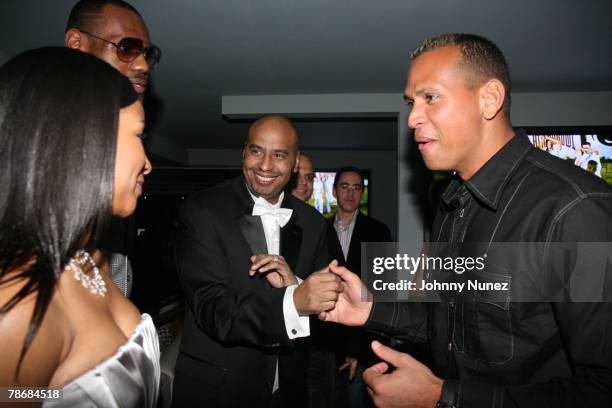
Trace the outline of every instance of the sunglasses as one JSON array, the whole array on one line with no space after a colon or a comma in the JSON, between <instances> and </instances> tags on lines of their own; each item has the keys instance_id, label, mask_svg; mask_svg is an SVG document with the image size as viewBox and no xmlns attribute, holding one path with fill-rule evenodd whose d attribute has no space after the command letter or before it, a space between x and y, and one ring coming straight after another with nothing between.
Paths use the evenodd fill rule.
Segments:
<instances>
[{"instance_id":1,"label":"sunglasses","mask_svg":"<svg viewBox=\"0 0 612 408\"><path fill-rule=\"evenodd\" d=\"M161 56L161 51L159 47L151 44L149 47L145 47L144 42L140 39L128 37L122 39L117 43L105 39L97 36L84 30L78 29L83 33L90 36L113 45L116 49L116 53L119 60L126 63L132 62L142 54L143 54L147 63L151 69L154 69L159 63Z\"/></svg>"}]
</instances>

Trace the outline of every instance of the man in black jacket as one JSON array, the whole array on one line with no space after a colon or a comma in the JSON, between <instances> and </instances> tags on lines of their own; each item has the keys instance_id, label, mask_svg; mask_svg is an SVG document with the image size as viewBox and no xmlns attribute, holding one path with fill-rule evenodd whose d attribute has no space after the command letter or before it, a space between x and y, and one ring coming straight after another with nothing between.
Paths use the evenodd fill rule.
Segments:
<instances>
[{"instance_id":1,"label":"man in black jacket","mask_svg":"<svg viewBox=\"0 0 612 408\"><path fill-rule=\"evenodd\" d=\"M345 388L336 383L342 374L338 369L343 363L337 364L335 352L344 351L344 343L338 343L339 338L344 338L343 333L348 329L341 326L325 323L317 320L312 322L311 329L311 344L312 348L309 354L308 372L309 404L310 408L329 408L346 406ZM300 152L298 170L288 185L288 189L294 197L305 202L309 200L313 192L313 183L315 175L313 164L309 156L303 152ZM328 236L329 252L331 259L342 259L341 249L334 229L328 227Z\"/></svg>"},{"instance_id":2,"label":"man in black jacket","mask_svg":"<svg viewBox=\"0 0 612 408\"><path fill-rule=\"evenodd\" d=\"M342 253L337 257L340 264L357 273L361 272L361 242L391 242L391 236L389 228L383 223L362 213L359 208L364 191L363 177L359 169L348 165L338 170L333 183L333 193L338 203L335 215L329 222L338 236ZM349 369L348 378L351 382L348 386L349 397L352 408L365 408L373 406L367 394L365 385L362 378L363 371L370 365L379 360L374 356L369 347L369 343L376 338L370 333L364 333L360 330L351 329L342 333L346 336L345 364L341 367Z\"/></svg>"},{"instance_id":3,"label":"man in black jacket","mask_svg":"<svg viewBox=\"0 0 612 408\"><path fill-rule=\"evenodd\" d=\"M133 6L122 0L81 0L72 7L65 30L64 41L66 47L88 53L104 61L114 67L131 81L136 92L142 97L146 91L151 72L159 62L161 57L161 50L151 43L148 29L142 16ZM130 261L127 256L125 239L126 233L126 222L114 218L101 246L107 257L103 257L100 250L93 254L99 266L107 263L113 281L125 296L129 296L132 288L132 270Z\"/></svg>"},{"instance_id":4,"label":"man in black jacket","mask_svg":"<svg viewBox=\"0 0 612 408\"><path fill-rule=\"evenodd\" d=\"M316 210L283 191L293 172L297 170L298 138L296 130L288 120L279 116L266 116L253 122L243 153L243 175L212 188L192 195L179 210L175 252L178 275L187 301L184 333L176 366L173 407L307 407L308 399L306 383L306 345L303 340L311 334L308 315L332 308L341 286L338 278L328 271L327 231L325 221Z\"/></svg>"},{"instance_id":5,"label":"man in black jacket","mask_svg":"<svg viewBox=\"0 0 612 408\"><path fill-rule=\"evenodd\" d=\"M329 267L343 278L347 286L332 312L320 314L321 319L357 325L403 339L429 344L432 355L431 370L411 357L374 342L372 348L385 362L374 365L363 376L378 407L559 407L612 406L612 290L609 277L612 272L612 265L608 259L612 234L612 188L602 180L573 165L534 148L523 132L513 130L509 118L510 82L507 64L501 51L489 40L471 34L444 34L427 40L414 51L404 99L413 107L407 120L426 165L431 169L455 171L455 177L445 191L432 228L432 255L465 262L465 255L476 254L483 258L486 268L464 273L457 268L444 274L424 269L421 282L432 283L432 275L451 285L471 280L491 284L494 290L438 290L439 302L391 303L360 301L364 289L357 276L340 267ZM388 373L390 364L396 369Z\"/></svg>"},{"instance_id":6,"label":"man in black jacket","mask_svg":"<svg viewBox=\"0 0 612 408\"><path fill-rule=\"evenodd\" d=\"M364 190L363 176L358 168L347 166L338 170L333 183L333 193L338 203L336 213L331 222L338 235L342 247L344 262L349 270L357 272L361 270L361 242L391 242L391 236L389 228L383 223L362 213L359 209Z\"/></svg>"}]
</instances>

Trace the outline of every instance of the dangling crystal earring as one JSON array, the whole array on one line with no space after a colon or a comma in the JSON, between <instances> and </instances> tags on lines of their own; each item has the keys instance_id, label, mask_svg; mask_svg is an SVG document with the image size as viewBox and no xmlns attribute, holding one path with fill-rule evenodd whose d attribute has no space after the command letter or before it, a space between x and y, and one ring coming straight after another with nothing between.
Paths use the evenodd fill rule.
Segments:
<instances>
[{"instance_id":1,"label":"dangling crystal earring","mask_svg":"<svg viewBox=\"0 0 612 408\"><path fill-rule=\"evenodd\" d=\"M70 259L66 268L72 272L75 279L81 283L84 288L88 289L92 294L104 297L107 292L106 284L102 277L98 268L89 253L83 250L78 250L74 257ZM93 278L84 272L83 268L86 264L90 264L92 268Z\"/></svg>"}]
</instances>

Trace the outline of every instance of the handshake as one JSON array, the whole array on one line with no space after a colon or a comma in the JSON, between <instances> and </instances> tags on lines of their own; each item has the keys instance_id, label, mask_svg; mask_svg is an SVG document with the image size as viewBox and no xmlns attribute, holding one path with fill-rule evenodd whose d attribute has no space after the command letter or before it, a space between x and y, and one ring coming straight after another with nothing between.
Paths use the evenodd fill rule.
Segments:
<instances>
[{"instance_id":1,"label":"handshake","mask_svg":"<svg viewBox=\"0 0 612 408\"><path fill-rule=\"evenodd\" d=\"M317 314L321 320L353 326L363 325L369 316L372 305L371 296L357 275L345 268L338 265L338 262L334 260L326 267L309 275L294 291L293 298L296 309L300 315L308 315ZM250 275L263 274L270 284L276 288L280 288L299 283L297 279L281 255L255 255L251 257L252 265L249 272Z\"/></svg>"}]
</instances>

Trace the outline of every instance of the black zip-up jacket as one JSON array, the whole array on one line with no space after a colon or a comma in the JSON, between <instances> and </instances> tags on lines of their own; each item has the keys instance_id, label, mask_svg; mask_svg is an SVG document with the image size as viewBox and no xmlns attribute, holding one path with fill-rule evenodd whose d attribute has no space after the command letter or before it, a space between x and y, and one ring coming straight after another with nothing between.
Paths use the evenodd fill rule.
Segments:
<instances>
[{"instance_id":1,"label":"black zip-up jacket","mask_svg":"<svg viewBox=\"0 0 612 408\"><path fill-rule=\"evenodd\" d=\"M453 180L444 193L432 230L432 240L443 244L445 255L459 255L472 243L522 243L527 250L518 249L504 258L511 265L503 265L491 273L471 275L490 282L509 282L512 289L506 292L487 291L441 295L442 301L427 303L375 303L365 328L407 341L428 342L432 355L432 370L444 380L442 396L450 396L456 407L612 407L612 255L603 254L603 262L585 264L585 257L570 250L559 256L558 243L600 243L609 249L612 241L612 188L602 180L567 162L534 148L520 131L468 181ZM581 298L584 302L568 301L588 283L599 291L597 295L591 292ZM518 265L531 265L531 274L516 275ZM585 244L594 248L594 257L602 257L601 246ZM562 263L566 266L564 275L553 270ZM568 289L569 280L575 285Z\"/></svg>"}]
</instances>

